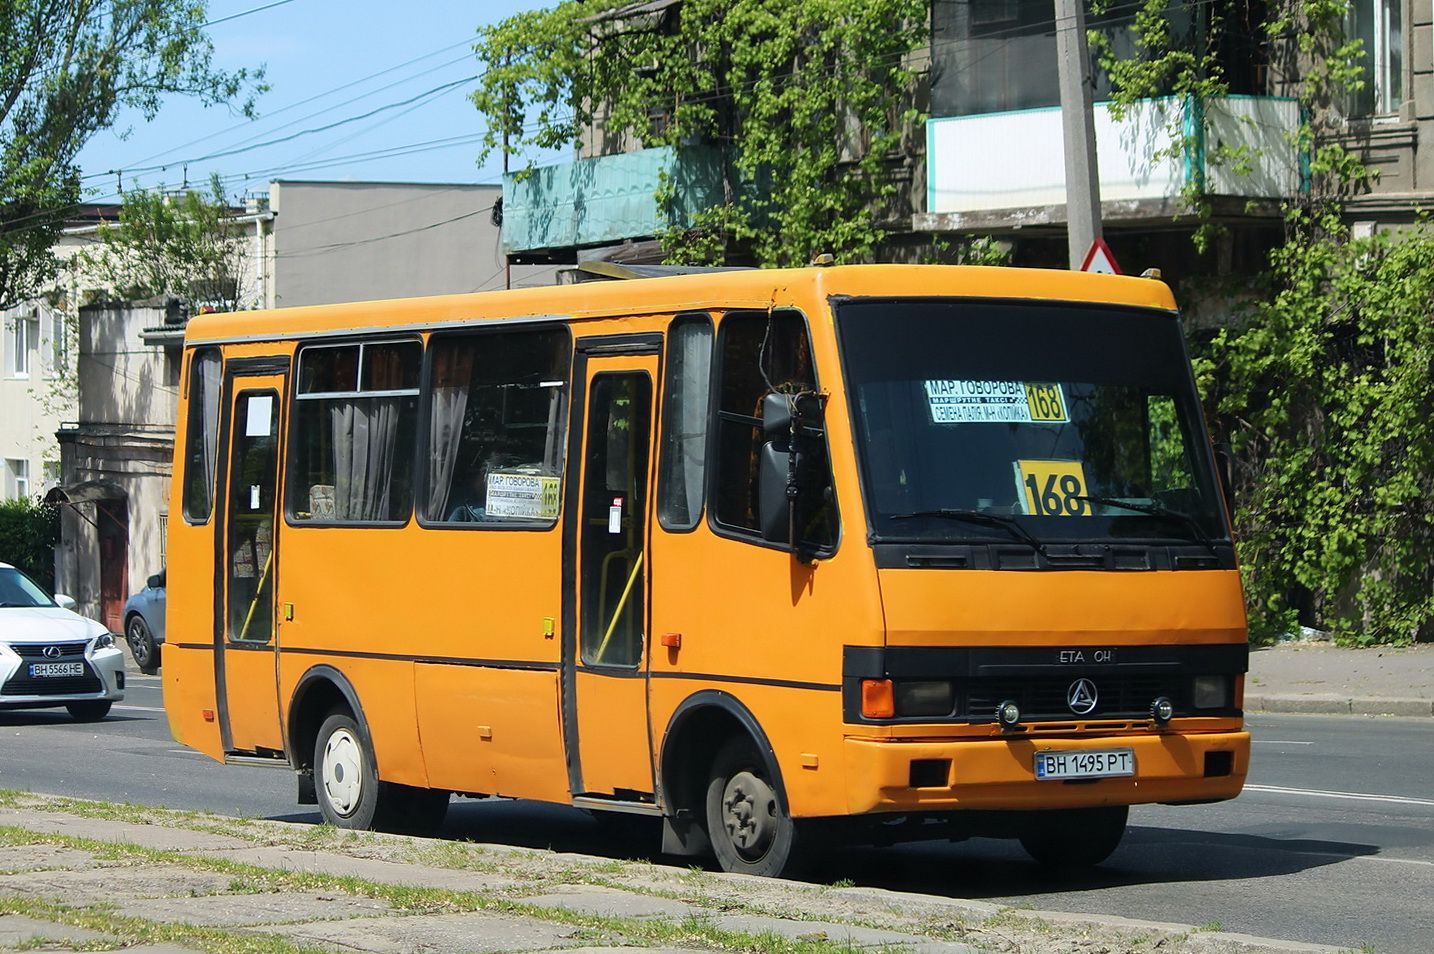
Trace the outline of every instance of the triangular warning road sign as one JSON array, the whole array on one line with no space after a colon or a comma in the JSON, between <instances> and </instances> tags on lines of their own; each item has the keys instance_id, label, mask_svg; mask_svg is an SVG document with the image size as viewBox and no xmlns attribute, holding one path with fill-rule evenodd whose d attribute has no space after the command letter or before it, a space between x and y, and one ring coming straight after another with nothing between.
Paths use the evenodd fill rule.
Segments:
<instances>
[{"instance_id":1,"label":"triangular warning road sign","mask_svg":"<svg viewBox=\"0 0 1434 954\"><path fill-rule=\"evenodd\" d=\"M1093 240L1081 266L1080 270L1086 272L1119 275L1123 274L1113 255L1102 237Z\"/></svg>"}]
</instances>

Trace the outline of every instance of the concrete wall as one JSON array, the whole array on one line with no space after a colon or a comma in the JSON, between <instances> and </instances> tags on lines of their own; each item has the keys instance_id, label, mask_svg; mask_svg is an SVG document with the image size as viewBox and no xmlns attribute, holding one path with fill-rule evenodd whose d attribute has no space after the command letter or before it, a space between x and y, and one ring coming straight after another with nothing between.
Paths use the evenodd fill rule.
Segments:
<instances>
[{"instance_id":1,"label":"concrete wall","mask_svg":"<svg viewBox=\"0 0 1434 954\"><path fill-rule=\"evenodd\" d=\"M499 186L277 181L270 186L270 210L275 213L272 307L281 307L471 292L505 288L508 278L492 208L503 192ZM553 284L553 268L514 267L512 285Z\"/></svg>"}]
</instances>

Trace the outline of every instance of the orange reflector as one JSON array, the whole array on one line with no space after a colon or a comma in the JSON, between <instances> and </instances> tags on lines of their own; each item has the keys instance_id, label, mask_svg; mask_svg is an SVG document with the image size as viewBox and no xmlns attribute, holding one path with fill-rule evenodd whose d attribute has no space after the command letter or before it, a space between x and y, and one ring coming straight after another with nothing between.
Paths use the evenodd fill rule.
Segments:
<instances>
[{"instance_id":1,"label":"orange reflector","mask_svg":"<svg viewBox=\"0 0 1434 954\"><path fill-rule=\"evenodd\" d=\"M862 715L868 718L893 718L895 714L893 683L889 680L863 680L861 685L862 695Z\"/></svg>"},{"instance_id":2,"label":"orange reflector","mask_svg":"<svg viewBox=\"0 0 1434 954\"><path fill-rule=\"evenodd\" d=\"M205 722L215 722L215 710L211 709L202 709L202 716Z\"/></svg>"},{"instance_id":3,"label":"orange reflector","mask_svg":"<svg viewBox=\"0 0 1434 954\"><path fill-rule=\"evenodd\" d=\"M661 645L667 648L676 649L680 649L681 645L682 637L680 633L666 633L661 636Z\"/></svg>"}]
</instances>

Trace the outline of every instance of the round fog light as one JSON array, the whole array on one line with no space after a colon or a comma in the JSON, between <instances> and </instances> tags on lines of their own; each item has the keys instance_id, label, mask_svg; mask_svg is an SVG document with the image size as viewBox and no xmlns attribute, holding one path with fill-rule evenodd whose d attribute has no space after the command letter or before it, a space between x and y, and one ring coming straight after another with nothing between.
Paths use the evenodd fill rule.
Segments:
<instances>
[{"instance_id":1,"label":"round fog light","mask_svg":"<svg viewBox=\"0 0 1434 954\"><path fill-rule=\"evenodd\" d=\"M1021 716L1021 712L1018 705L1013 701L1007 700L999 704L996 710L996 719L1003 728L1013 728L1019 724Z\"/></svg>"},{"instance_id":2,"label":"round fog light","mask_svg":"<svg viewBox=\"0 0 1434 954\"><path fill-rule=\"evenodd\" d=\"M1163 726L1169 722L1174 714L1174 705L1167 697L1162 696L1155 699L1151 706L1150 712L1153 721L1159 726Z\"/></svg>"}]
</instances>

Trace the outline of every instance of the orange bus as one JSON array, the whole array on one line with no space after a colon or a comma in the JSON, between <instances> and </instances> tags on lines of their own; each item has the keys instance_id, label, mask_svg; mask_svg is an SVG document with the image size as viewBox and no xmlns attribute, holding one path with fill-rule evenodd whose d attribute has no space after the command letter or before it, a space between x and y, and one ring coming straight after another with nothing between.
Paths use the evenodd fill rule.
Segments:
<instances>
[{"instance_id":1,"label":"orange bus","mask_svg":"<svg viewBox=\"0 0 1434 954\"><path fill-rule=\"evenodd\" d=\"M470 295L199 316L187 326L170 527L165 703L175 739L219 760L286 764L297 772L299 798L340 828L430 831L441 825L452 795L516 797L660 818L664 852L714 856L724 870L773 875L791 871L826 842L1017 837L1036 860L1056 866L1099 863L1119 844L1132 803L1209 803L1239 794L1250 752L1242 714L1247 622L1217 461L1207 436L1173 297L1159 280L1025 269L875 265L782 270L730 270Z\"/></svg>"}]
</instances>

